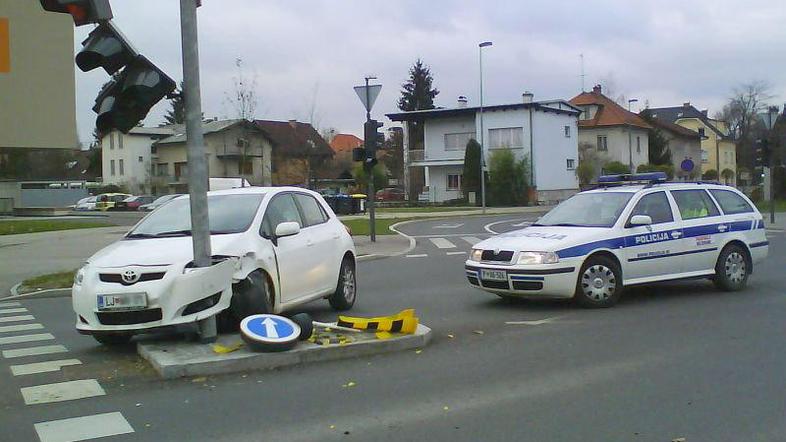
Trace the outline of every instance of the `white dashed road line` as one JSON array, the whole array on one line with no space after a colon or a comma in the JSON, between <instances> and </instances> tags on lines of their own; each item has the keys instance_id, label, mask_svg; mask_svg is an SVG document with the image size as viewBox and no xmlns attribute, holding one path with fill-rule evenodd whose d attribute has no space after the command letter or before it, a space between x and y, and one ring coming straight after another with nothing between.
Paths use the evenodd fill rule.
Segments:
<instances>
[{"instance_id":1,"label":"white dashed road line","mask_svg":"<svg viewBox=\"0 0 786 442\"><path fill-rule=\"evenodd\" d=\"M32 342L47 340L53 340L55 339L53 335L48 333L43 333L41 334L23 335L7 337L0 337L0 345L8 344L12 344Z\"/></svg>"},{"instance_id":2,"label":"white dashed road line","mask_svg":"<svg viewBox=\"0 0 786 442\"><path fill-rule=\"evenodd\" d=\"M35 320L34 316L30 315L18 315L20 316L0 317L0 323L6 323L24 321Z\"/></svg>"},{"instance_id":3,"label":"white dashed road line","mask_svg":"<svg viewBox=\"0 0 786 442\"><path fill-rule=\"evenodd\" d=\"M0 333L26 331L44 329L43 325L38 323L32 324L25 324L9 326L0 326Z\"/></svg>"},{"instance_id":4,"label":"white dashed road line","mask_svg":"<svg viewBox=\"0 0 786 442\"><path fill-rule=\"evenodd\" d=\"M6 309L0 309L0 315L5 314L28 313L27 312L29 311L25 308L10 308Z\"/></svg>"},{"instance_id":5,"label":"white dashed road line","mask_svg":"<svg viewBox=\"0 0 786 442\"><path fill-rule=\"evenodd\" d=\"M411 254L409 255L405 255L406 258L419 258L426 257L429 255L425 254Z\"/></svg>"},{"instance_id":6,"label":"white dashed road line","mask_svg":"<svg viewBox=\"0 0 786 442\"><path fill-rule=\"evenodd\" d=\"M26 405L31 405L67 401L99 396L104 396L106 393L100 385L95 379L87 379L85 380L80 380L26 387L20 389L23 398Z\"/></svg>"},{"instance_id":7,"label":"white dashed road line","mask_svg":"<svg viewBox=\"0 0 786 442\"><path fill-rule=\"evenodd\" d=\"M0 304L0 308L14 307L18 307L22 305L18 302L3 302L1 303Z\"/></svg>"},{"instance_id":8,"label":"white dashed road line","mask_svg":"<svg viewBox=\"0 0 786 442\"><path fill-rule=\"evenodd\" d=\"M58 360L41 362L19 365L13 365L9 367L14 376L18 376L43 373L60 371L62 367L83 364L79 359L66 359L64 360Z\"/></svg>"},{"instance_id":9,"label":"white dashed road line","mask_svg":"<svg viewBox=\"0 0 786 442\"><path fill-rule=\"evenodd\" d=\"M42 346L8 350L1 351L4 358L13 358L30 356L34 356L58 353L64 353L68 351L68 349L62 345L51 345L47 346Z\"/></svg>"},{"instance_id":10,"label":"white dashed road line","mask_svg":"<svg viewBox=\"0 0 786 442\"><path fill-rule=\"evenodd\" d=\"M446 239L441 237L437 237L439 238L429 238L429 239L434 245L440 249L453 248L457 247L453 243Z\"/></svg>"},{"instance_id":11,"label":"white dashed road line","mask_svg":"<svg viewBox=\"0 0 786 442\"><path fill-rule=\"evenodd\" d=\"M481 241L481 239L473 236L466 236L461 238L467 242L471 245L473 246L479 242Z\"/></svg>"},{"instance_id":12,"label":"white dashed road line","mask_svg":"<svg viewBox=\"0 0 786 442\"><path fill-rule=\"evenodd\" d=\"M120 412L113 412L88 416L37 423L35 429L41 442L73 442L112 436L123 434L134 433L133 429Z\"/></svg>"}]
</instances>

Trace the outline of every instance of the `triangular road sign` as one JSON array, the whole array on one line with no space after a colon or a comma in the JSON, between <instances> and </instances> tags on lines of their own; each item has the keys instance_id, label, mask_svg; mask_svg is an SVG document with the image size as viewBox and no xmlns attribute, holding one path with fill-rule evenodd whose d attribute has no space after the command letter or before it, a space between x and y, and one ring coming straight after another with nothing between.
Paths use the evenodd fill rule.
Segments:
<instances>
[{"instance_id":1,"label":"triangular road sign","mask_svg":"<svg viewBox=\"0 0 786 442\"><path fill-rule=\"evenodd\" d=\"M367 111L370 112L381 90L382 85L371 85L367 86L355 86L354 89L361 101Z\"/></svg>"}]
</instances>

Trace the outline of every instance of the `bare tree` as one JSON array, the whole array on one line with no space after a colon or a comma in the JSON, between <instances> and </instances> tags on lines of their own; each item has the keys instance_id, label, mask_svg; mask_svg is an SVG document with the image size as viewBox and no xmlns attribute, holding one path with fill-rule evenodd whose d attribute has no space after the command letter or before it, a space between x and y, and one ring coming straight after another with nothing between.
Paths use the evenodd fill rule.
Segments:
<instances>
[{"instance_id":1,"label":"bare tree","mask_svg":"<svg viewBox=\"0 0 786 442\"><path fill-rule=\"evenodd\" d=\"M257 80L257 76L254 74L250 80L246 77L243 71L243 60L239 56L235 61L237 71L237 75L232 78L233 86L231 91L225 92L225 103L233 112L233 117L238 119L251 120L255 118L258 105Z\"/></svg>"},{"instance_id":2,"label":"bare tree","mask_svg":"<svg viewBox=\"0 0 786 442\"><path fill-rule=\"evenodd\" d=\"M732 89L732 93L723 109L714 115L715 119L726 122L729 128L730 136L737 142L737 161L738 165L750 170L754 169L755 165L754 144L757 137L761 136L764 129L759 115L767 109L768 103L773 97L770 83L762 80L755 80L740 84Z\"/></svg>"}]
</instances>

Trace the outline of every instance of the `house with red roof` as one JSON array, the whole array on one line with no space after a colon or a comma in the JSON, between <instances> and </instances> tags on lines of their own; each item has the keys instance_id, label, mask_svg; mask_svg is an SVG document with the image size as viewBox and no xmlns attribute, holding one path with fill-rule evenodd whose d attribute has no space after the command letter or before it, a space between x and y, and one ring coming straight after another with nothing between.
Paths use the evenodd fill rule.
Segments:
<instances>
[{"instance_id":1,"label":"house with red roof","mask_svg":"<svg viewBox=\"0 0 786 442\"><path fill-rule=\"evenodd\" d=\"M639 165L648 163L648 130L653 127L640 116L625 109L603 94L601 86L596 85L591 92L583 92L568 102L581 110L578 123L578 138L579 146L596 150L599 155L609 162L617 161L629 166L634 173Z\"/></svg>"}]
</instances>

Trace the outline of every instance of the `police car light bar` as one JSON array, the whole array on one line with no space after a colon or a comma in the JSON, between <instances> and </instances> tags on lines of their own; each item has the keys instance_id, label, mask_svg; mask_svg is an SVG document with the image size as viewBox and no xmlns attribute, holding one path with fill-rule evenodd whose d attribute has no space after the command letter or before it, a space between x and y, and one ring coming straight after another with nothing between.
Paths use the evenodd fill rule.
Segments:
<instances>
[{"instance_id":1,"label":"police car light bar","mask_svg":"<svg viewBox=\"0 0 786 442\"><path fill-rule=\"evenodd\" d=\"M665 172L648 172L650 173L627 174L605 175L598 177L598 184L614 184L640 182L649 183L664 182L667 180L667 176Z\"/></svg>"}]
</instances>

